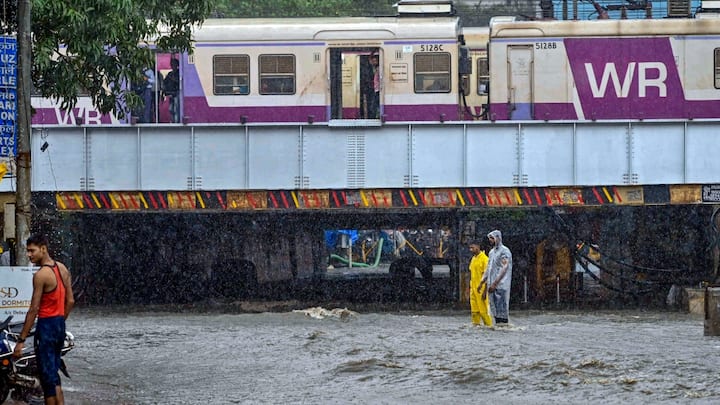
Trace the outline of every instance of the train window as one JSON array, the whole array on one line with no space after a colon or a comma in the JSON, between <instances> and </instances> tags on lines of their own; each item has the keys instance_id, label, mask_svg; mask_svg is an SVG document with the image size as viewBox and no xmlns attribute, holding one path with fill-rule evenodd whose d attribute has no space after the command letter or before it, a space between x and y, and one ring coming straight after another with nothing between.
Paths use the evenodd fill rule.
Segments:
<instances>
[{"instance_id":1,"label":"train window","mask_svg":"<svg viewBox=\"0 0 720 405\"><path fill-rule=\"evenodd\" d=\"M215 55L213 58L213 68L214 90L214 95L245 95L249 94L250 90L249 76L250 72L250 63L248 55Z\"/></svg>"},{"instance_id":2,"label":"train window","mask_svg":"<svg viewBox=\"0 0 720 405\"><path fill-rule=\"evenodd\" d=\"M449 53L416 53L414 56L414 74L415 82L414 87L415 93L446 93L450 92L451 75L451 58Z\"/></svg>"},{"instance_id":3,"label":"train window","mask_svg":"<svg viewBox=\"0 0 720 405\"><path fill-rule=\"evenodd\" d=\"M260 55L259 60L260 86L260 94L267 95L289 95L295 93L295 55Z\"/></svg>"},{"instance_id":4,"label":"train window","mask_svg":"<svg viewBox=\"0 0 720 405\"><path fill-rule=\"evenodd\" d=\"M487 95L489 88L489 64L487 58L479 58L477 61L477 91L478 95Z\"/></svg>"},{"instance_id":5,"label":"train window","mask_svg":"<svg viewBox=\"0 0 720 405\"><path fill-rule=\"evenodd\" d=\"M720 48L715 48L714 51L714 84L716 89L720 89Z\"/></svg>"}]
</instances>

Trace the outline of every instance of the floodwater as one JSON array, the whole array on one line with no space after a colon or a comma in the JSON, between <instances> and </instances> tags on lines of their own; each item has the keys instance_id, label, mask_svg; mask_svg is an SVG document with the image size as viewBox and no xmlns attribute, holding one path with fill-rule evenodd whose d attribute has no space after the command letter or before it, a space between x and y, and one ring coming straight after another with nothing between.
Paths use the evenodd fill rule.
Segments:
<instances>
[{"instance_id":1,"label":"floodwater","mask_svg":"<svg viewBox=\"0 0 720 405\"><path fill-rule=\"evenodd\" d=\"M75 334L77 347L65 358L73 380L64 380L67 404L234 404L238 403L297 404L424 404L481 402L534 404L539 403L720 403L720 337L703 337L703 318L684 313L668 312L612 311L587 313L569 312L511 312L511 327L493 330L470 325L468 312L460 311L354 313L350 311L235 314L129 313L79 310L71 316L67 327Z\"/></svg>"}]
</instances>

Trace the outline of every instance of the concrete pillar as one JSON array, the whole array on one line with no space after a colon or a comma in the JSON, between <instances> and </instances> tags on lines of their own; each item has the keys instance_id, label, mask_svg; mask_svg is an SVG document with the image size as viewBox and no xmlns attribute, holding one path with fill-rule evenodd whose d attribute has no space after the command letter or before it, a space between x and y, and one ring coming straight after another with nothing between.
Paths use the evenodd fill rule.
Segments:
<instances>
[{"instance_id":1,"label":"concrete pillar","mask_svg":"<svg viewBox=\"0 0 720 405\"><path fill-rule=\"evenodd\" d=\"M705 294L705 310L704 333L705 336L720 336L720 287L706 287Z\"/></svg>"},{"instance_id":2,"label":"concrete pillar","mask_svg":"<svg viewBox=\"0 0 720 405\"><path fill-rule=\"evenodd\" d=\"M690 314L701 316L704 312L705 290L698 288L685 288L685 294L687 301L687 309Z\"/></svg>"}]
</instances>

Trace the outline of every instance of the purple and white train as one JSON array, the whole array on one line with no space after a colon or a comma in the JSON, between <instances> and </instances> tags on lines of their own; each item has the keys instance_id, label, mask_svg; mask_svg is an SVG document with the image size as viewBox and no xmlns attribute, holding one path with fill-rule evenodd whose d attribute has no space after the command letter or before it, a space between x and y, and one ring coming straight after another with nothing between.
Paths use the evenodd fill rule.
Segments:
<instances>
[{"instance_id":1,"label":"purple and white train","mask_svg":"<svg viewBox=\"0 0 720 405\"><path fill-rule=\"evenodd\" d=\"M640 20L557 21L517 21L512 18L494 18L489 28L462 28L456 16L417 16L296 19L210 19L194 31L194 52L190 54L157 54L156 72L167 75L172 57L180 60L179 118L173 120L168 112L169 102L159 85L156 92L153 123L200 124L309 123L333 125L381 125L385 122L431 122L479 120L611 120L720 118L720 20L716 17ZM100 115L83 96L73 112L62 111L50 100L33 98L35 125L132 125L137 121ZM375 56L379 61L376 68L371 61Z\"/></svg>"}]
</instances>

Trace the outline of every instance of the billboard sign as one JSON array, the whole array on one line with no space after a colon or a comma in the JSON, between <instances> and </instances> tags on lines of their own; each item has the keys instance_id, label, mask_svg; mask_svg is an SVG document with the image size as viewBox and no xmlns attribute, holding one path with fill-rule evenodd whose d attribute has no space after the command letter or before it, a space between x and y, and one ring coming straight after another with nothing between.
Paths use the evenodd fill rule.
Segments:
<instances>
[{"instance_id":1,"label":"billboard sign","mask_svg":"<svg viewBox=\"0 0 720 405\"><path fill-rule=\"evenodd\" d=\"M17 105L17 43L16 38L9 36L0 36L0 157L7 157L16 156L16 127Z\"/></svg>"}]
</instances>

